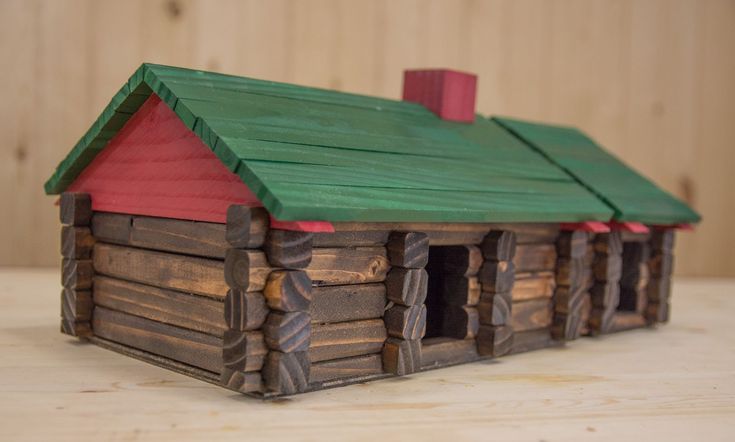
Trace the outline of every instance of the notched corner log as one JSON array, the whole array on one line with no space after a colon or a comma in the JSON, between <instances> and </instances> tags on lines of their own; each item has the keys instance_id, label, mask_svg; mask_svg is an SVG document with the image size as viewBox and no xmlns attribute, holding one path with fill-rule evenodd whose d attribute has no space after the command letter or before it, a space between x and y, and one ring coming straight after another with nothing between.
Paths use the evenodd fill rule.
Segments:
<instances>
[{"instance_id":1,"label":"notched corner log","mask_svg":"<svg viewBox=\"0 0 735 442\"><path fill-rule=\"evenodd\" d=\"M250 393L259 391L262 389L261 385L262 381L260 372L243 372L226 368L221 372L220 381L222 386L233 391L241 393Z\"/></svg>"},{"instance_id":2,"label":"notched corner log","mask_svg":"<svg viewBox=\"0 0 735 442\"><path fill-rule=\"evenodd\" d=\"M468 306L446 306L444 311L443 330L443 335L458 339L470 339L476 337L479 327L479 316L477 308Z\"/></svg>"},{"instance_id":3,"label":"notched corner log","mask_svg":"<svg viewBox=\"0 0 735 442\"><path fill-rule=\"evenodd\" d=\"M499 326L508 324L510 323L512 308L512 296L510 292L500 293L486 293L481 295L478 307L478 315L479 323L483 325Z\"/></svg>"},{"instance_id":4,"label":"notched corner log","mask_svg":"<svg viewBox=\"0 0 735 442\"><path fill-rule=\"evenodd\" d=\"M508 325L500 326L492 326L480 325L476 340L477 340L478 352L480 355L498 357L506 354L511 350L513 343L513 332L512 327Z\"/></svg>"},{"instance_id":5,"label":"notched corner log","mask_svg":"<svg viewBox=\"0 0 735 442\"><path fill-rule=\"evenodd\" d=\"M265 322L262 328L265 337L265 341L269 348L286 353L308 351L311 338L311 319L309 314L305 312L293 312L287 313L275 312L271 312Z\"/></svg>"},{"instance_id":6,"label":"notched corner log","mask_svg":"<svg viewBox=\"0 0 735 442\"><path fill-rule=\"evenodd\" d=\"M479 280L482 286L482 291L493 293L502 293L512 291L513 286L515 279L515 268L512 261L504 261L486 260L481 268L479 275Z\"/></svg>"},{"instance_id":7,"label":"notched corner log","mask_svg":"<svg viewBox=\"0 0 735 442\"><path fill-rule=\"evenodd\" d=\"M429 248L429 238L427 234L420 232L397 232L391 232L386 246L388 257L392 266L408 268L424 268L428 262Z\"/></svg>"},{"instance_id":8,"label":"notched corner log","mask_svg":"<svg viewBox=\"0 0 735 442\"><path fill-rule=\"evenodd\" d=\"M396 338L388 338L385 343L382 354L383 364L383 371L400 376L406 375L420 371L421 367L421 340L404 340Z\"/></svg>"},{"instance_id":9,"label":"notched corner log","mask_svg":"<svg viewBox=\"0 0 735 442\"><path fill-rule=\"evenodd\" d=\"M269 311L266 305L265 298L262 293L256 292L246 292L236 289L229 289L225 298L224 309L225 322L230 329L244 331L255 330L261 327L265 321Z\"/></svg>"},{"instance_id":10,"label":"notched corner log","mask_svg":"<svg viewBox=\"0 0 735 442\"><path fill-rule=\"evenodd\" d=\"M225 236L228 243L236 248L256 248L263 245L268 227L269 220L267 212L262 208L256 208L240 205L232 205L227 209L226 222L226 231Z\"/></svg>"},{"instance_id":11,"label":"notched corner log","mask_svg":"<svg viewBox=\"0 0 735 442\"><path fill-rule=\"evenodd\" d=\"M268 261L272 266L290 269L304 269L311 263L312 257L312 248L313 234L308 232L292 231L273 229L269 229L264 248Z\"/></svg>"},{"instance_id":12,"label":"notched corner log","mask_svg":"<svg viewBox=\"0 0 735 442\"><path fill-rule=\"evenodd\" d=\"M61 230L61 253L63 257L73 259L90 259L95 240L89 227L81 227L64 225Z\"/></svg>"},{"instance_id":13,"label":"notched corner log","mask_svg":"<svg viewBox=\"0 0 735 442\"><path fill-rule=\"evenodd\" d=\"M81 289L90 289L92 286L92 279L94 275L93 264L91 260L80 260L63 258L62 263L62 284L64 288Z\"/></svg>"},{"instance_id":14,"label":"notched corner log","mask_svg":"<svg viewBox=\"0 0 735 442\"><path fill-rule=\"evenodd\" d=\"M425 305L421 304L408 307L399 305L396 305L385 311L384 320L387 331L390 336L411 340L421 339L424 335L426 330L426 317L427 311Z\"/></svg>"},{"instance_id":15,"label":"notched corner log","mask_svg":"<svg viewBox=\"0 0 735 442\"><path fill-rule=\"evenodd\" d=\"M426 298L428 290L428 272L424 269L412 269L397 267L390 270L386 277L385 283L386 289L386 295L389 300L401 305L408 306L423 304Z\"/></svg>"},{"instance_id":16,"label":"notched corner log","mask_svg":"<svg viewBox=\"0 0 735 442\"><path fill-rule=\"evenodd\" d=\"M222 357L224 367L233 370L245 372L261 370L263 364L264 358L268 351L265 345L263 333L255 331L247 332L236 330L226 330L223 336L223 344Z\"/></svg>"},{"instance_id":17,"label":"notched corner log","mask_svg":"<svg viewBox=\"0 0 735 442\"><path fill-rule=\"evenodd\" d=\"M308 311L312 300L312 282L306 272L297 270L277 270L270 273L264 292L268 305L272 309L285 312Z\"/></svg>"},{"instance_id":18,"label":"notched corner log","mask_svg":"<svg viewBox=\"0 0 735 442\"><path fill-rule=\"evenodd\" d=\"M308 387L310 372L310 362L307 352L301 352L285 353L277 351L272 351L268 353L262 372L263 381L266 388L271 391L285 395L298 393L305 391Z\"/></svg>"},{"instance_id":19,"label":"notched corner log","mask_svg":"<svg viewBox=\"0 0 735 442\"><path fill-rule=\"evenodd\" d=\"M89 194L85 193L63 192L60 198L60 220L62 224L73 226L88 226L90 222L92 214L91 198Z\"/></svg>"},{"instance_id":20,"label":"notched corner log","mask_svg":"<svg viewBox=\"0 0 735 442\"><path fill-rule=\"evenodd\" d=\"M589 234L584 231L577 230L575 231L567 231L561 232L557 238L556 245L557 255L560 257L577 259L575 258L584 258L587 253Z\"/></svg>"},{"instance_id":21,"label":"notched corner log","mask_svg":"<svg viewBox=\"0 0 735 442\"><path fill-rule=\"evenodd\" d=\"M491 230L485 237L480 247L483 255L486 260L505 261L510 261L515 257L517 239L514 232L506 230Z\"/></svg>"}]
</instances>

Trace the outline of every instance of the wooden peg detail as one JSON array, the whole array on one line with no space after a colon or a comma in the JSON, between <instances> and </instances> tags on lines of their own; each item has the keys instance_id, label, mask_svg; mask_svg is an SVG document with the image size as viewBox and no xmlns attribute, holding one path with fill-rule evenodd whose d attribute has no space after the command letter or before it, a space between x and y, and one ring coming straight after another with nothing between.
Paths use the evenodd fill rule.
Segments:
<instances>
[{"instance_id":1,"label":"wooden peg detail","mask_svg":"<svg viewBox=\"0 0 735 442\"><path fill-rule=\"evenodd\" d=\"M515 272L513 263L510 261L504 261L486 260L480 269L479 278L483 291L493 293L501 293L513 291L512 290L515 279Z\"/></svg>"},{"instance_id":2,"label":"wooden peg detail","mask_svg":"<svg viewBox=\"0 0 735 442\"><path fill-rule=\"evenodd\" d=\"M389 301L405 306L410 306L423 304L426 298L428 289L428 274L426 270L422 268L418 269L413 269L398 267L394 267L388 273L385 280L386 294Z\"/></svg>"},{"instance_id":3,"label":"wooden peg detail","mask_svg":"<svg viewBox=\"0 0 735 442\"><path fill-rule=\"evenodd\" d=\"M64 225L61 230L61 253L64 258L77 259L89 259L95 242L94 238L89 227L84 227L70 226Z\"/></svg>"},{"instance_id":4,"label":"wooden peg detail","mask_svg":"<svg viewBox=\"0 0 735 442\"><path fill-rule=\"evenodd\" d=\"M388 257L392 266L408 268L424 268L428 262L429 246L429 238L427 234L419 232L391 232L386 246Z\"/></svg>"},{"instance_id":5,"label":"wooden peg detail","mask_svg":"<svg viewBox=\"0 0 735 442\"><path fill-rule=\"evenodd\" d=\"M486 260L503 261L512 261L515 255L516 249L516 235L513 231L493 230L486 235L482 242L480 247L483 255Z\"/></svg>"},{"instance_id":6,"label":"wooden peg detail","mask_svg":"<svg viewBox=\"0 0 735 442\"><path fill-rule=\"evenodd\" d=\"M85 289L91 289L92 285L92 279L94 275L93 265L91 260L80 260L63 258L62 263L62 270L61 274L63 287L67 288L84 290Z\"/></svg>"},{"instance_id":7,"label":"wooden peg detail","mask_svg":"<svg viewBox=\"0 0 735 442\"><path fill-rule=\"evenodd\" d=\"M510 292L498 293L487 293L482 293L478 307L478 320L481 325L502 326L510 323L512 307L512 296Z\"/></svg>"},{"instance_id":8,"label":"wooden peg detail","mask_svg":"<svg viewBox=\"0 0 735 442\"><path fill-rule=\"evenodd\" d=\"M268 352L264 340L263 333L255 331L247 332L236 330L226 330L223 336L223 346L222 355L224 367L231 370L246 372L251 371L257 371L262 368L265 356Z\"/></svg>"},{"instance_id":9,"label":"wooden peg detail","mask_svg":"<svg viewBox=\"0 0 735 442\"><path fill-rule=\"evenodd\" d=\"M268 233L264 246L264 250L266 254L268 261L273 267L280 267L288 269L304 269L311 263L312 257L312 246L313 234L308 232L271 229Z\"/></svg>"},{"instance_id":10,"label":"wooden peg detail","mask_svg":"<svg viewBox=\"0 0 735 442\"><path fill-rule=\"evenodd\" d=\"M476 339L479 355L498 357L506 354L511 350L513 343L513 332L512 327L508 325L500 326L492 326L480 325Z\"/></svg>"},{"instance_id":11,"label":"wooden peg detail","mask_svg":"<svg viewBox=\"0 0 735 442\"><path fill-rule=\"evenodd\" d=\"M263 382L266 388L271 391L286 395L293 394L305 391L308 387L310 371L310 363L307 352L303 351L289 353L285 353L277 351L272 351L268 353L262 372Z\"/></svg>"},{"instance_id":12,"label":"wooden peg detail","mask_svg":"<svg viewBox=\"0 0 735 442\"><path fill-rule=\"evenodd\" d=\"M265 322L262 328L266 343L271 349L286 353L299 352L308 350L310 344L311 330L311 319L308 313L304 312L293 312L287 313L275 312L271 312Z\"/></svg>"},{"instance_id":13,"label":"wooden peg detail","mask_svg":"<svg viewBox=\"0 0 735 442\"><path fill-rule=\"evenodd\" d=\"M59 203L60 207L60 220L62 224L72 226L88 226L92 216L92 212L91 199L89 194L83 193L65 192L61 194Z\"/></svg>"},{"instance_id":14,"label":"wooden peg detail","mask_svg":"<svg viewBox=\"0 0 735 442\"><path fill-rule=\"evenodd\" d=\"M388 338L385 343L382 354L383 362L383 371L400 376L406 375L420 371L421 365L421 340L405 340L394 338Z\"/></svg>"},{"instance_id":15,"label":"wooden peg detail","mask_svg":"<svg viewBox=\"0 0 735 442\"><path fill-rule=\"evenodd\" d=\"M474 307L466 306L453 306L447 305L444 310L443 331L443 336L459 339L470 339L476 336L480 325L478 309Z\"/></svg>"},{"instance_id":16,"label":"wooden peg detail","mask_svg":"<svg viewBox=\"0 0 735 442\"><path fill-rule=\"evenodd\" d=\"M260 391L262 381L260 372L245 372L224 368L220 377L220 383L226 388L239 393L248 393Z\"/></svg>"},{"instance_id":17,"label":"wooden peg detail","mask_svg":"<svg viewBox=\"0 0 735 442\"><path fill-rule=\"evenodd\" d=\"M426 329L426 306L422 304L408 307L399 305L396 305L385 311L384 320L387 331L390 336L410 340L420 339L424 336Z\"/></svg>"},{"instance_id":18,"label":"wooden peg detail","mask_svg":"<svg viewBox=\"0 0 735 442\"><path fill-rule=\"evenodd\" d=\"M267 212L262 208L256 208L240 205L232 205L227 209L226 220L226 227L225 236L226 240L232 247L239 248L256 248L263 245L268 229L269 218Z\"/></svg>"},{"instance_id":19,"label":"wooden peg detail","mask_svg":"<svg viewBox=\"0 0 735 442\"><path fill-rule=\"evenodd\" d=\"M262 293L256 292L246 292L236 289L229 289L225 298L224 309L225 322L229 329L243 331L247 331L259 329L265 321L269 311L265 298Z\"/></svg>"},{"instance_id":20,"label":"wooden peg detail","mask_svg":"<svg viewBox=\"0 0 735 442\"><path fill-rule=\"evenodd\" d=\"M306 272L297 270L277 270L270 273L264 292L265 297L269 307L274 310L285 312L308 311L312 300L312 282Z\"/></svg>"}]
</instances>

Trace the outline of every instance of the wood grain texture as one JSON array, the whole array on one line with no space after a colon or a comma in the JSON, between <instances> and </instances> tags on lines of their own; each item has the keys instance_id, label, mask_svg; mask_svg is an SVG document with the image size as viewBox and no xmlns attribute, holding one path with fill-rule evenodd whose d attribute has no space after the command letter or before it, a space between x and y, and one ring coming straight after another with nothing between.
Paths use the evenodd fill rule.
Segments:
<instances>
[{"instance_id":1,"label":"wood grain texture","mask_svg":"<svg viewBox=\"0 0 735 442\"><path fill-rule=\"evenodd\" d=\"M224 304L220 301L195 295L117 279L104 276L96 275L93 284L94 288L93 297L95 305L164 323L221 337L226 329L225 320L223 316Z\"/></svg>"},{"instance_id":2,"label":"wood grain texture","mask_svg":"<svg viewBox=\"0 0 735 442\"><path fill-rule=\"evenodd\" d=\"M222 339L217 337L173 326L111 310L101 307L96 307L93 316L92 325L95 335L116 342L168 358L212 372L219 374L222 370Z\"/></svg>"},{"instance_id":3,"label":"wood grain texture","mask_svg":"<svg viewBox=\"0 0 735 442\"><path fill-rule=\"evenodd\" d=\"M263 333L256 331L242 331L229 329L224 332L221 357L224 368L234 371L246 372L255 371L259 371L263 366L265 357L268 352L264 339Z\"/></svg>"},{"instance_id":4,"label":"wood grain texture","mask_svg":"<svg viewBox=\"0 0 735 442\"><path fill-rule=\"evenodd\" d=\"M425 233L417 232L392 232L389 237L386 247L389 260L392 266L408 268L424 268L428 262L429 252L429 237Z\"/></svg>"},{"instance_id":5,"label":"wood grain texture","mask_svg":"<svg viewBox=\"0 0 735 442\"><path fill-rule=\"evenodd\" d=\"M91 222L91 231L95 238L99 241L116 244L129 245L133 221L133 216L131 215L100 212L94 212Z\"/></svg>"},{"instance_id":6,"label":"wood grain texture","mask_svg":"<svg viewBox=\"0 0 735 442\"><path fill-rule=\"evenodd\" d=\"M402 376L417 372L421 369L422 351L421 340L404 340L392 337L387 339L383 348L382 353L383 370L388 373L391 373L398 376Z\"/></svg>"},{"instance_id":7,"label":"wood grain texture","mask_svg":"<svg viewBox=\"0 0 735 442\"><path fill-rule=\"evenodd\" d=\"M312 330L311 323L311 318L307 312L291 312L287 313L275 312L271 312L268 316L262 328L266 343L271 349L286 353L301 352L305 351L309 348Z\"/></svg>"},{"instance_id":8,"label":"wood grain texture","mask_svg":"<svg viewBox=\"0 0 735 442\"><path fill-rule=\"evenodd\" d=\"M229 289L224 301L224 319L228 328L242 331L255 330L261 327L265 321L269 312L265 298L261 292L246 292L236 289Z\"/></svg>"},{"instance_id":9,"label":"wood grain texture","mask_svg":"<svg viewBox=\"0 0 735 442\"><path fill-rule=\"evenodd\" d=\"M556 285L555 276L553 272L526 272L522 273L516 273L514 283L511 292L514 301L521 301L543 297L550 298L553 296Z\"/></svg>"},{"instance_id":10,"label":"wood grain texture","mask_svg":"<svg viewBox=\"0 0 735 442\"><path fill-rule=\"evenodd\" d=\"M351 231L322 232L317 232L313 234L313 246L325 248L336 247L357 247L384 246L387 242L390 234L390 230L379 230Z\"/></svg>"},{"instance_id":11,"label":"wood grain texture","mask_svg":"<svg viewBox=\"0 0 735 442\"><path fill-rule=\"evenodd\" d=\"M91 292L88 290L79 290L64 288L61 292L61 332L73 336L83 338L92 336L90 321L92 314L93 306Z\"/></svg>"},{"instance_id":12,"label":"wood grain texture","mask_svg":"<svg viewBox=\"0 0 735 442\"><path fill-rule=\"evenodd\" d=\"M556 273L556 283L561 286L580 286L586 284L586 281L590 278L592 271L589 265L584 258L572 258L562 257L557 260Z\"/></svg>"},{"instance_id":13,"label":"wood grain texture","mask_svg":"<svg viewBox=\"0 0 735 442\"><path fill-rule=\"evenodd\" d=\"M61 223L68 226L88 226L91 220L92 212L91 200L90 195L86 193L65 192L60 195L59 202L59 218Z\"/></svg>"},{"instance_id":14,"label":"wood grain texture","mask_svg":"<svg viewBox=\"0 0 735 442\"><path fill-rule=\"evenodd\" d=\"M94 245L93 259L95 272L109 276L136 282L223 299L228 289L224 276L224 265L222 261L113 245L100 243ZM260 284L261 290L265 284Z\"/></svg>"},{"instance_id":15,"label":"wood grain texture","mask_svg":"<svg viewBox=\"0 0 735 442\"><path fill-rule=\"evenodd\" d=\"M138 247L185 254L223 259L228 245L225 239L225 228L223 224L137 216L132 221L129 244Z\"/></svg>"},{"instance_id":16,"label":"wood grain texture","mask_svg":"<svg viewBox=\"0 0 735 442\"><path fill-rule=\"evenodd\" d=\"M385 284L387 298L391 301L405 306L409 306L423 304L427 295L429 275L425 269L410 269L399 267L394 267L388 273L386 277Z\"/></svg>"},{"instance_id":17,"label":"wood grain texture","mask_svg":"<svg viewBox=\"0 0 735 442\"><path fill-rule=\"evenodd\" d=\"M491 225L493 230L505 230L514 232L516 236L516 240L517 244L553 243L556 239L560 232L558 224L554 223L495 223Z\"/></svg>"},{"instance_id":18,"label":"wood grain texture","mask_svg":"<svg viewBox=\"0 0 735 442\"><path fill-rule=\"evenodd\" d=\"M448 274L443 276L441 290L442 288L442 298L446 304L458 306L476 306L479 302L482 289L478 278L473 276L469 277L465 276Z\"/></svg>"},{"instance_id":19,"label":"wood grain texture","mask_svg":"<svg viewBox=\"0 0 735 442\"><path fill-rule=\"evenodd\" d=\"M513 303L510 325L512 326L514 333L551 327L553 317L553 301L546 299L533 300Z\"/></svg>"},{"instance_id":20,"label":"wood grain texture","mask_svg":"<svg viewBox=\"0 0 735 442\"><path fill-rule=\"evenodd\" d=\"M537 330L533 330L514 333L513 338L513 346L509 353L514 354L532 351L548 347L557 346L561 344L553 340L549 329L539 329Z\"/></svg>"},{"instance_id":21,"label":"wood grain texture","mask_svg":"<svg viewBox=\"0 0 735 442\"><path fill-rule=\"evenodd\" d=\"M270 273L264 290L264 294L269 307L274 310L285 312L308 311L312 300L312 287L311 280L304 271L292 270L277 270Z\"/></svg>"},{"instance_id":22,"label":"wood grain texture","mask_svg":"<svg viewBox=\"0 0 735 442\"><path fill-rule=\"evenodd\" d=\"M338 379L378 374L383 373L382 358L380 354L369 355L338 359L320 362L312 364L310 368L309 383L328 381Z\"/></svg>"},{"instance_id":23,"label":"wood grain texture","mask_svg":"<svg viewBox=\"0 0 735 442\"><path fill-rule=\"evenodd\" d=\"M312 242L313 234L306 232L271 229L268 232L263 248L270 264L275 267L281 267L289 269L303 269L307 267L312 259Z\"/></svg>"},{"instance_id":24,"label":"wood grain texture","mask_svg":"<svg viewBox=\"0 0 735 442\"><path fill-rule=\"evenodd\" d=\"M454 246L440 247L432 249L431 253L441 253L443 257L441 270L443 274L447 274L464 276L476 276L483 262L482 252L479 247L470 245L463 245L461 246Z\"/></svg>"},{"instance_id":25,"label":"wood grain texture","mask_svg":"<svg viewBox=\"0 0 735 442\"><path fill-rule=\"evenodd\" d=\"M387 303L386 288L383 284L374 283L372 284L360 284L336 286L315 287L312 292L312 300L309 311L313 323L331 323L381 318Z\"/></svg>"},{"instance_id":26,"label":"wood grain texture","mask_svg":"<svg viewBox=\"0 0 735 442\"><path fill-rule=\"evenodd\" d=\"M452 365L471 362L477 360L479 356L477 349L477 345L474 339L457 339L445 337L439 337L435 338L422 339L421 354L421 366L422 370L427 370Z\"/></svg>"},{"instance_id":27,"label":"wood grain texture","mask_svg":"<svg viewBox=\"0 0 735 442\"><path fill-rule=\"evenodd\" d=\"M380 352L387 337L386 329L382 320L378 319L318 325L312 325L311 343L309 349L309 359L314 362L376 353Z\"/></svg>"},{"instance_id":28,"label":"wood grain texture","mask_svg":"<svg viewBox=\"0 0 735 442\"><path fill-rule=\"evenodd\" d=\"M239 393L250 393L260 391L262 387L262 377L260 372L243 372L224 368L220 376L220 381L223 387Z\"/></svg>"},{"instance_id":29,"label":"wood grain texture","mask_svg":"<svg viewBox=\"0 0 735 442\"><path fill-rule=\"evenodd\" d=\"M513 261L517 272L530 271L535 271L552 270L555 268L557 256L556 251L556 246L553 244L521 244L516 247L516 252Z\"/></svg>"},{"instance_id":30,"label":"wood grain texture","mask_svg":"<svg viewBox=\"0 0 735 442\"><path fill-rule=\"evenodd\" d=\"M87 289L91 289L92 285L92 279L95 274L92 260L80 260L63 258L62 262L61 277L61 283L63 287L73 289L78 289L82 290Z\"/></svg>"},{"instance_id":31,"label":"wood grain texture","mask_svg":"<svg viewBox=\"0 0 735 442\"><path fill-rule=\"evenodd\" d=\"M556 249L559 257L572 258L583 258L587 253L589 237L589 233L583 231L577 230L575 231L566 231L559 233L559 234L556 240Z\"/></svg>"},{"instance_id":32,"label":"wood grain texture","mask_svg":"<svg viewBox=\"0 0 735 442\"><path fill-rule=\"evenodd\" d=\"M312 261L306 270L314 285L318 286L325 285L338 285L367 283L384 281L390 266L386 253L386 249L382 247L357 247L355 248L315 248L312 253Z\"/></svg>"},{"instance_id":33,"label":"wood grain texture","mask_svg":"<svg viewBox=\"0 0 735 442\"><path fill-rule=\"evenodd\" d=\"M338 223L333 223L336 233L359 232L388 232L392 231L413 232L420 232L427 235L431 246L442 246L477 245L481 243L484 237L491 228L491 224L474 223L373 223L342 222Z\"/></svg>"},{"instance_id":34,"label":"wood grain texture","mask_svg":"<svg viewBox=\"0 0 735 442\"><path fill-rule=\"evenodd\" d=\"M247 292L250 291L260 291L265 288L268 276L272 270L268 262L264 253L260 251L239 249L228 249L226 253L224 264L222 270L224 277L223 279L229 287Z\"/></svg>"},{"instance_id":35,"label":"wood grain texture","mask_svg":"<svg viewBox=\"0 0 735 442\"><path fill-rule=\"evenodd\" d=\"M95 242L94 238L89 227L80 227L63 225L61 231L61 254L64 258L75 259L89 259Z\"/></svg>"},{"instance_id":36,"label":"wood grain texture","mask_svg":"<svg viewBox=\"0 0 735 442\"><path fill-rule=\"evenodd\" d=\"M425 305L419 305L407 306L396 305L386 310L384 316L385 326L389 336L409 340L414 340L421 339L424 335L426 331L426 314L427 310Z\"/></svg>"},{"instance_id":37,"label":"wood grain texture","mask_svg":"<svg viewBox=\"0 0 735 442\"><path fill-rule=\"evenodd\" d=\"M306 352L302 352L284 353L276 351L272 351L268 353L262 373L263 381L266 388L274 392L287 395L304 391L308 386L310 374L310 363Z\"/></svg>"},{"instance_id":38,"label":"wood grain texture","mask_svg":"<svg viewBox=\"0 0 735 442\"><path fill-rule=\"evenodd\" d=\"M482 293L477 309L478 311L478 320L481 325L500 326L510 324L512 307L512 298L511 293Z\"/></svg>"},{"instance_id":39,"label":"wood grain texture","mask_svg":"<svg viewBox=\"0 0 735 442\"><path fill-rule=\"evenodd\" d=\"M515 271L513 261L504 261L486 260L481 267L478 277L483 291L494 293L500 293L512 291L515 280Z\"/></svg>"},{"instance_id":40,"label":"wood grain texture","mask_svg":"<svg viewBox=\"0 0 735 442\"><path fill-rule=\"evenodd\" d=\"M503 261L512 261L516 252L516 235L513 231L505 230L493 230L486 235L480 247L482 251L483 255L486 260Z\"/></svg>"},{"instance_id":41,"label":"wood grain texture","mask_svg":"<svg viewBox=\"0 0 735 442\"><path fill-rule=\"evenodd\" d=\"M240 205L233 205L228 208L226 217L226 231L225 236L226 240L232 247L241 248L258 248L263 245L268 230L269 218L266 210L262 208L256 208Z\"/></svg>"},{"instance_id":42,"label":"wood grain texture","mask_svg":"<svg viewBox=\"0 0 735 442\"><path fill-rule=\"evenodd\" d=\"M513 343L513 330L510 325L498 326L493 326L481 325L478 330L478 333L476 338L478 353L483 356L487 356L498 357L506 354L511 350Z\"/></svg>"}]
</instances>

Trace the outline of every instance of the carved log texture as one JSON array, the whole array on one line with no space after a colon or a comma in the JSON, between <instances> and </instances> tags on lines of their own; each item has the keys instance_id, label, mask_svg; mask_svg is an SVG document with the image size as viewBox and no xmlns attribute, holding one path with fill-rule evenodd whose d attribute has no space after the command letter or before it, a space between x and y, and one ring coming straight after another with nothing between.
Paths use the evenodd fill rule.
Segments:
<instances>
[{"instance_id":1,"label":"carved log texture","mask_svg":"<svg viewBox=\"0 0 735 442\"><path fill-rule=\"evenodd\" d=\"M268 231L264 248L268 261L272 266L290 269L304 269L309 265L312 259L312 247L313 233L303 232L272 229Z\"/></svg>"},{"instance_id":2,"label":"carved log texture","mask_svg":"<svg viewBox=\"0 0 735 442\"><path fill-rule=\"evenodd\" d=\"M392 266L407 268L424 268L428 262L429 246L429 238L425 233L415 232L392 232L389 237L386 247L389 259Z\"/></svg>"}]
</instances>

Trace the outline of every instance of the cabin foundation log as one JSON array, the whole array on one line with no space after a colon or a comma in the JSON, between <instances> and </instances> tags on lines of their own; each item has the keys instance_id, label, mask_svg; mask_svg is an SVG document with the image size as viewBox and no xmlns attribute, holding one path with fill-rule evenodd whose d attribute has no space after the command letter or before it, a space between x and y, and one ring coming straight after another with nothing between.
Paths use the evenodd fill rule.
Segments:
<instances>
[{"instance_id":1,"label":"cabin foundation log","mask_svg":"<svg viewBox=\"0 0 735 442\"><path fill-rule=\"evenodd\" d=\"M515 267L512 261L516 255L517 240L515 232L508 230L495 230L488 233L480 246L484 259L482 266L479 272L479 280L483 291L478 309L478 326L476 336L478 354L482 356L498 357L506 354L512 349L513 329L511 325L512 311L512 293L515 281Z\"/></svg>"}]
</instances>

